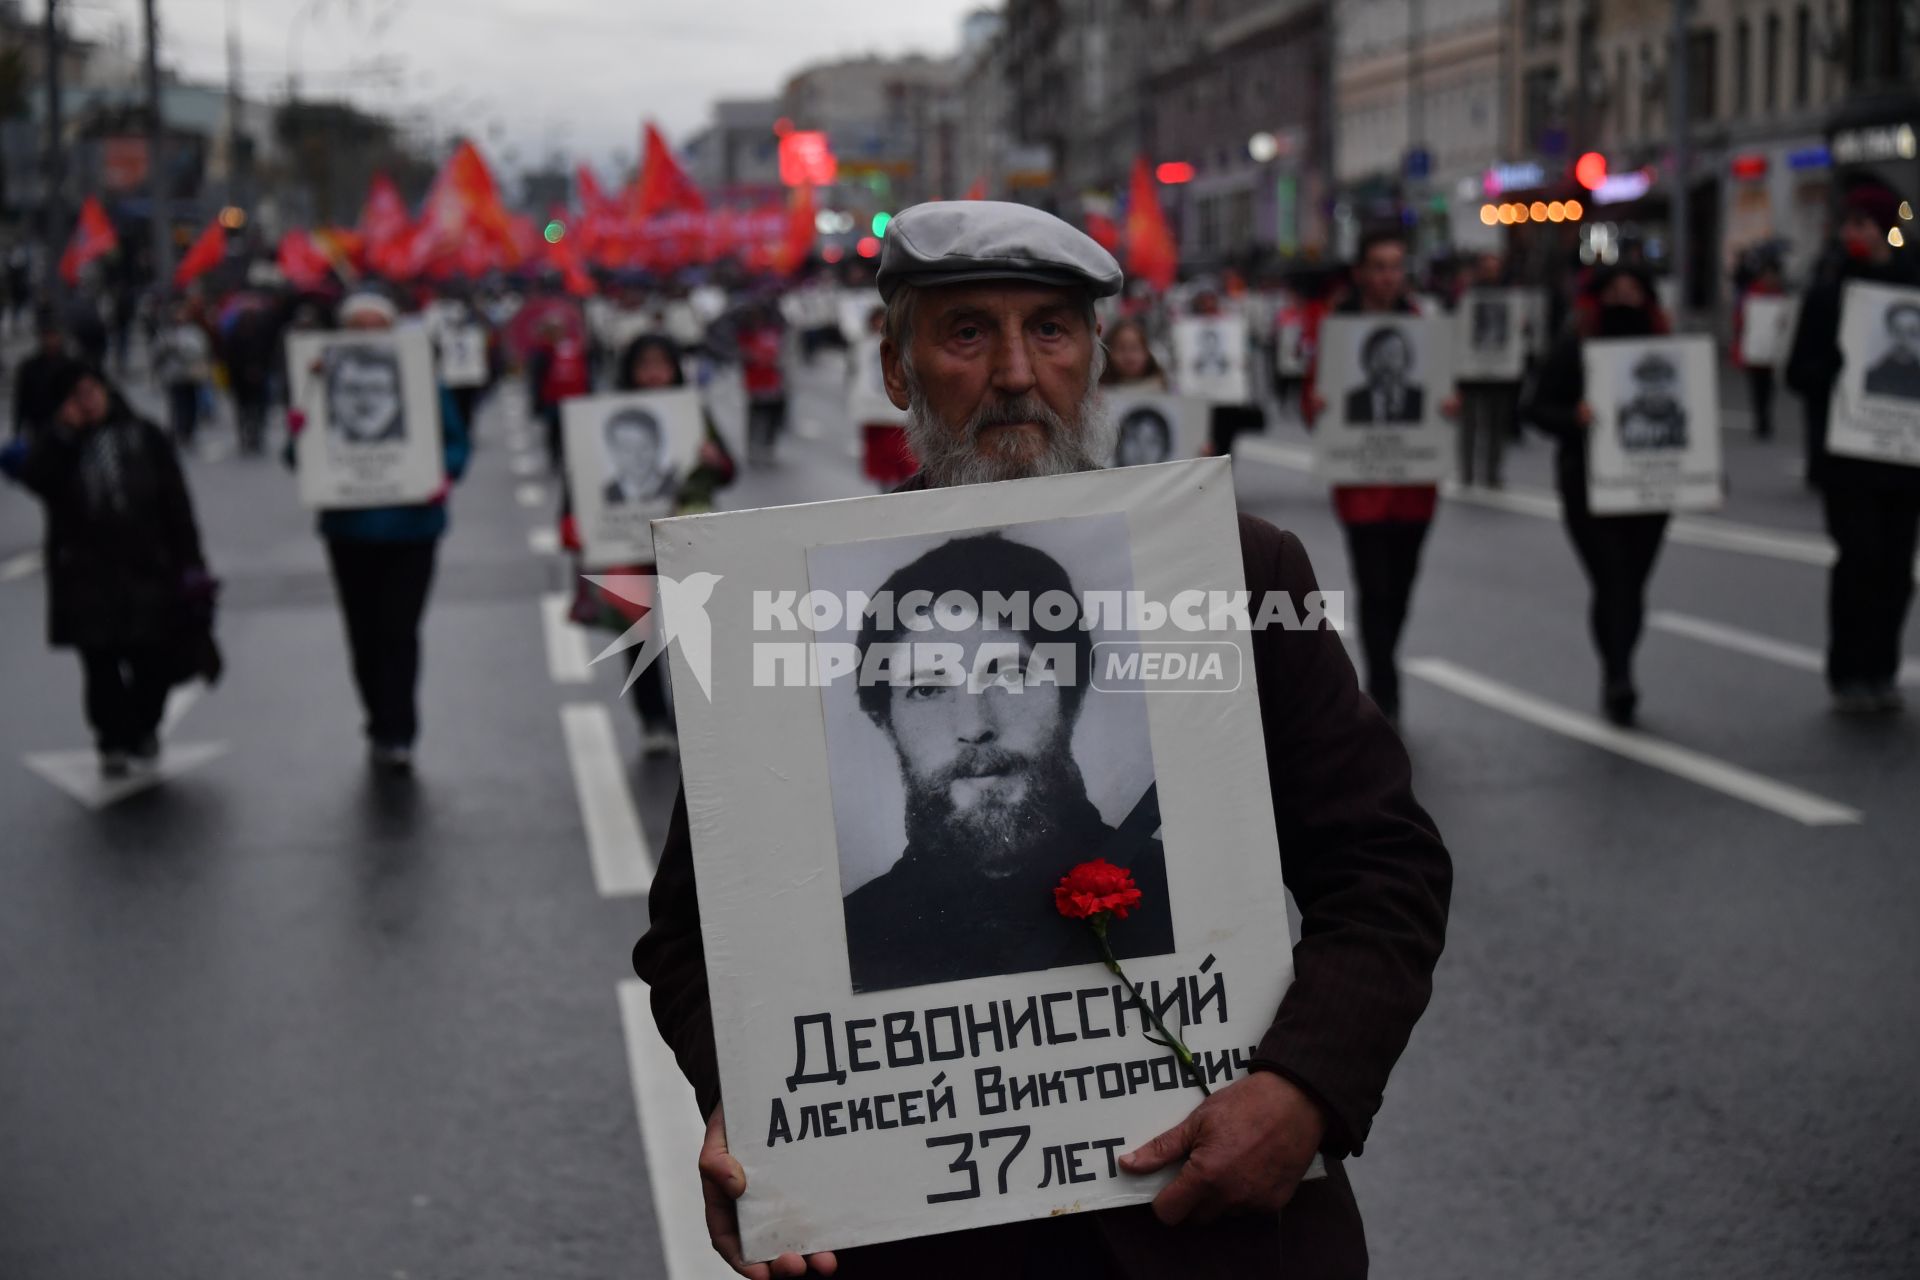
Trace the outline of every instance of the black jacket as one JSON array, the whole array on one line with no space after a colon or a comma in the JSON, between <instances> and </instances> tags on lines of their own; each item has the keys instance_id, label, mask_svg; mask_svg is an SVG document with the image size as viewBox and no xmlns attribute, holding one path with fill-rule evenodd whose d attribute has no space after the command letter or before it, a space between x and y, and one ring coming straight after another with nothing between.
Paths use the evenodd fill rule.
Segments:
<instances>
[{"instance_id":1,"label":"black jacket","mask_svg":"<svg viewBox=\"0 0 1920 1280\"><path fill-rule=\"evenodd\" d=\"M1146 1205L844 1252L841 1276L1017 1276L1038 1251L1084 1242L1108 1261L1102 1274L1206 1280L1283 1275L1289 1280L1316 1280L1365 1274L1365 1233L1340 1158L1360 1153L1390 1074L1430 998L1432 974L1443 946L1452 878L1450 857L1430 818L1413 796L1408 755L1396 734L1359 689L1351 662L1334 631L1269 628L1253 635L1255 673L1284 878L1302 915L1292 981L1253 1060L1297 1084L1327 1116L1328 1179L1303 1184L1282 1215L1233 1217L1204 1227L1164 1228ZM634 971L649 984L655 1018L707 1116L721 1101L685 796L677 798L648 905L650 928L634 949ZM1300 540L1262 520L1241 515L1239 546L1249 592L1282 591L1298 601L1318 588Z\"/></svg>"},{"instance_id":2,"label":"black jacket","mask_svg":"<svg viewBox=\"0 0 1920 1280\"><path fill-rule=\"evenodd\" d=\"M138 417L117 397L106 423L78 432L55 426L38 427L25 434L11 468L17 479L41 498L45 511L49 641L56 647L127 649L174 643L189 611L189 576L204 574L205 562L190 497L173 445L157 426Z\"/></svg>"},{"instance_id":3,"label":"black jacket","mask_svg":"<svg viewBox=\"0 0 1920 1280\"><path fill-rule=\"evenodd\" d=\"M15 372L12 411L15 435L23 434L32 428L48 424L60 406L53 400L55 375L72 360L65 353L49 355L43 351L37 351L19 365Z\"/></svg>"},{"instance_id":4,"label":"black jacket","mask_svg":"<svg viewBox=\"0 0 1920 1280\"><path fill-rule=\"evenodd\" d=\"M1832 394L1845 360L1838 346L1845 285L1850 280L1900 285L1920 285L1920 269L1909 254L1898 254L1884 266L1856 263L1833 253L1823 262L1803 301L1794 341L1785 368L1785 385L1803 398L1807 428L1808 482L1827 490L1890 490L1920 497L1920 468L1832 454L1826 448Z\"/></svg>"}]
</instances>

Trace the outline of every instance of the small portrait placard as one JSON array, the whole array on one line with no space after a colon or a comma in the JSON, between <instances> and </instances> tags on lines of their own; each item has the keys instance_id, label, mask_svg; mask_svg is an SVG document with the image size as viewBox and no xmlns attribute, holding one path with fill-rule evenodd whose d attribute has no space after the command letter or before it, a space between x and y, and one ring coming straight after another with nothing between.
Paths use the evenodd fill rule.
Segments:
<instances>
[{"instance_id":1,"label":"small portrait placard","mask_svg":"<svg viewBox=\"0 0 1920 1280\"><path fill-rule=\"evenodd\" d=\"M1587 402L1594 417L1588 433L1588 503L1595 515L1715 510L1723 501L1721 428L1713 342L1704 336L1590 340L1583 345Z\"/></svg>"},{"instance_id":2,"label":"small portrait placard","mask_svg":"<svg viewBox=\"0 0 1920 1280\"><path fill-rule=\"evenodd\" d=\"M383 332L298 332L287 335L289 402L306 420L294 447L302 504L319 510L417 504L434 496L445 479L441 423L430 336L423 325Z\"/></svg>"},{"instance_id":3,"label":"small portrait placard","mask_svg":"<svg viewBox=\"0 0 1920 1280\"><path fill-rule=\"evenodd\" d=\"M653 562L652 520L672 515L682 483L696 464L705 429L700 393L693 387L651 391L606 393L563 400L562 414L568 482L581 539L583 564L592 570Z\"/></svg>"},{"instance_id":4,"label":"small portrait placard","mask_svg":"<svg viewBox=\"0 0 1920 1280\"><path fill-rule=\"evenodd\" d=\"M1175 320L1172 333L1175 364L1173 383L1179 393L1211 404L1242 405L1253 402L1248 365L1249 347L1246 318L1238 313L1212 316L1184 316Z\"/></svg>"},{"instance_id":5,"label":"small portrait placard","mask_svg":"<svg viewBox=\"0 0 1920 1280\"><path fill-rule=\"evenodd\" d=\"M1320 328L1318 392L1328 405L1314 432L1317 472L1335 484L1407 485L1435 483L1452 473L1453 426L1441 409L1453 391L1454 319L1443 315L1385 313L1328 315Z\"/></svg>"},{"instance_id":6,"label":"small portrait placard","mask_svg":"<svg viewBox=\"0 0 1920 1280\"><path fill-rule=\"evenodd\" d=\"M1827 447L1833 454L1920 467L1920 289L1852 281L1845 286L1839 341L1844 361L1831 408Z\"/></svg>"}]
</instances>

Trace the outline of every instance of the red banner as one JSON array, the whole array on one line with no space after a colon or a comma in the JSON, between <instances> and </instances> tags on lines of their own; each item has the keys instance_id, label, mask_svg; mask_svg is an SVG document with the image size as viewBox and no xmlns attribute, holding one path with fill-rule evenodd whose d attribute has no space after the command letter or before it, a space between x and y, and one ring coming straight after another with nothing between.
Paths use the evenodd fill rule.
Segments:
<instances>
[{"instance_id":1,"label":"red banner","mask_svg":"<svg viewBox=\"0 0 1920 1280\"><path fill-rule=\"evenodd\" d=\"M1134 163L1126 218L1125 269L1129 275L1146 280L1162 291L1170 287L1177 275L1178 250L1159 204L1155 179L1145 157L1139 155Z\"/></svg>"},{"instance_id":2,"label":"red banner","mask_svg":"<svg viewBox=\"0 0 1920 1280\"><path fill-rule=\"evenodd\" d=\"M324 288L328 282L331 263L306 230L296 228L285 233L281 239L276 259L276 266L294 287L304 291L314 291Z\"/></svg>"},{"instance_id":3,"label":"red banner","mask_svg":"<svg viewBox=\"0 0 1920 1280\"><path fill-rule=\"evenodd\" d=\"M118 246L117 236L111 222L97 198L89 195L83 202L75 229L61 258L59 268L63 280L70 286L78 284L80 273L87 264L115 250Z\"/></svg>"},{"instance_id":4,"label":"red banner","mask_svg":"<svg viewBox=\"0 0 1920 1280\"><path fill-rule=\"evenodd\" d=\"M226 231L216 219L209 223L176 267L173 278L174 285L179 288L219 265L226 256Z\"/></svg>"}]
</instances>

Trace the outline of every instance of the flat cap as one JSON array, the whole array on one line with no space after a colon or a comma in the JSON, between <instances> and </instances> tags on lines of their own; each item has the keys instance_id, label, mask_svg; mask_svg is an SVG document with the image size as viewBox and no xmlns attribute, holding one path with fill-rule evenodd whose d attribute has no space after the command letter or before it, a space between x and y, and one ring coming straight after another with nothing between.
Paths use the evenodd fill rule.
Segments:
<instances>
[{"instance_id":1,"label":"flat cap","mask_svg":"<svg viewBox=\"0 0 1920 1280\"><path fill-rule=\"evenodd\" d=\"M913 206L898 213L887 226L876 283L883 300L889 300L902 283L920 287L994 280L1014 280L1083 287L1096 297L1112 296L1122 288L1123 274L1115 258L1090 237L1055 216L1023 204L990 201L938 201Z\"/></svg>"}]
</instances>

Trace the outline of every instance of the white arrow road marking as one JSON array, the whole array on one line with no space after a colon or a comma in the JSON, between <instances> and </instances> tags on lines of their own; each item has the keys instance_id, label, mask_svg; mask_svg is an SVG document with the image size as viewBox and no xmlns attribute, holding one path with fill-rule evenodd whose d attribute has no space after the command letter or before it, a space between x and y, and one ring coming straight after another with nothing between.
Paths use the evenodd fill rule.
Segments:
<instances>
[{"instance_id":1,"label":"white arrow road marking","mask_svg":"<svg viewBox=\"0 0 1920 1280\"><path fill-rule=\"evenodd\" d=\"M27 767L89 808L99 810L204 765L226 753L229 745L224 742L166 745L156 766L119 779L102 778L97 755L91 751L58 751L26 753L22 758Z\"/></svg>"},{"instance_id":2,"label":"white arrow road marking","mask_svg":"<svg viewBox=\"0 0 1920 1280\"><path fill-rule=\"evenodd\" d=\"M1573 711L1447 661L1423 657L1405 663L1405 671L1473 701L1549 731L1595 746L1812 827L1862 823L1864 815L1858 810L1637 730L1621 729L1593 717Z\"/></svg>"},{"instance_id":3,"label":"white arrow road marking","mask_svg":"<svg viewBox=\"0 0 1920 1280\"><path fill-rule=\"evenodd\" d=\"M735 1273L718 1259L707 1236L697 1160L705 1135L693 1090L681 1074L675 1059L654 1025L645 984L632 979L619 983L617 992L640 1128L668 1280L738 1280Z\"/></svg>"},{"instance_id":4,"label":"white arrow road marking","mask_svg":"<svg viewBox=\"0 0 1920 1280\"><path fill-rule=\"evenodd\" d=\"M1818 674L1825 673L1825 655L1818 650L1709 620L1671 611L1656 611L1648 614L1648 625L1655 629L1795 669ZM1908 657L1900 672L1900 683L1920 687L1920 659Z\"/></svg>"},{"instance_id":5,"label":"white arrow road marking","mask_svg":"<svg viewBox=\"0 0 1920 1280\"><path fill-rule=\"evenodd\" d=\"M562 723L598 892L604 897L644 894L649 889L654 872L652 857L627 780L625 767L609 710L603 703L575 703L561 707Z\"/></svg>"}]
</instances>

